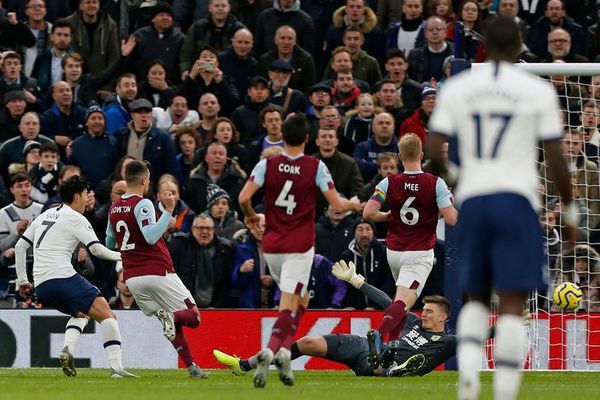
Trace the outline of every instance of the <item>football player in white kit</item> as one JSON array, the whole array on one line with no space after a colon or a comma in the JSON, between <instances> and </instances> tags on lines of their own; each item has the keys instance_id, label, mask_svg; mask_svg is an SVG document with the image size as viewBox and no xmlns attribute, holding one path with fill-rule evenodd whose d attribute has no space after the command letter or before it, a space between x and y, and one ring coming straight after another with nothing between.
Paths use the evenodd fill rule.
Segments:
<instances>
[{"instance_id":1,"label":"football player in white kit","mask_svg":"<svg viewBox=\"0 0 600 400\"><path fill-rule=\"evenodd\" d=\"M87 199L87 182L76 175L63 183L58 190L63 203L57 207L49 209L38 216L23 234L15 246L17 275L20 294L26 298L32 296L33 286L28 280L26 269L26 251L32 245L34 257L33 274L36 293L40 302L46 306L51 307L72 316L66 324L64 346L59 355L59 361L66 376L76 376L73 354L76 342L90 318L98 322L104 346L111 364L111 376L116 378L136 377L123 369L121 354L121 335L115 316L110 309L107 302L98 289L75 271L71 263L72 253L81 241L93 255L106 260L120 261L120 254L105 247L100 243L90 224L83 215Z\"/></svg>"},{"instance_id":2,"label":"football player in white kit","mask_svg":"<svg viewBox=\"0 0 600 400\"><path fill-rule=\"evenodd\" d=\"M537 289L548 289L543 277L544 260L543 237L538 218L540 206L536 191L538 180L536 165L539 141L543 143L547 162L565 208L564 219L571 235L577 223L577 210L571 196L569 174L561 149L562 128L558 98L553 86L513 65L522 49L519 29L513 19L498 17L489 22L486 38L486 52L491 63L489 68L473 72L464 72L448 80L440 92L430 123L429 152L436 174L448 172L442 154L442 145L448 137L456 136L460 163L458 186L455 193L457 202L461 203L458 225L458 260L462 291L467 301L459 316L457 325L459 376L458 399L478 399L480 390L479 371L482 364L482 347L488 332L489 303L492 290L496 290L499 296L499 318L496 326L494 394L496 399L516 399L521 379L520 366L525 333L521 317L522 308L528 292Z\"/></svg>"}]
</instances>

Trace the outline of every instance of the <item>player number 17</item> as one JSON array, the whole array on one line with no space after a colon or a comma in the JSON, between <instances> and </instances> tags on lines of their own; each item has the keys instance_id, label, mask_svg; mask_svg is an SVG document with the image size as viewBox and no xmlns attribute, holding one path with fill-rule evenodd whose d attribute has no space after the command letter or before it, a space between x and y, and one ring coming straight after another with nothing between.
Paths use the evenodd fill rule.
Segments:
<instances>
[{"instance_id":1,"label":"player number 17","mask_svg":"<svg viewBox=\"0 0 600 400\"><path fill-rule=\"evenodd\" d=\"M506 131L512 117L512 114L506 113L491 113L484 115L475 112L472 116L475 127L476 141L475 145L477 158L495 158L497 154L499 146L503 136ZM499 122L499 128L495 134L495 139L489 156L484 155L482 156L483 151L482 136L482 131L486 133L486 137L492 137L493 131L488 128L488 125L494 121Z\"/></svg>"}]
</instances>

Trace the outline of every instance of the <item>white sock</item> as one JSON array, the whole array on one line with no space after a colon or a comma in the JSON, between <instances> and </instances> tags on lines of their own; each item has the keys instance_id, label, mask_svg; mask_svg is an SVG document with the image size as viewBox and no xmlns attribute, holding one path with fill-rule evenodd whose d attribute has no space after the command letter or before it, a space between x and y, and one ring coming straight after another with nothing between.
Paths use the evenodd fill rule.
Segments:
<instances>
[{"instance_id":1,"label":"white sock","mask_svg":"<svg viewBox=\"0 0 600 400\"><path fill-rule=\"evenodd\" d=\"M521 316L510 314L506 314L500 316L496 325L495 350L495 365L496 369L494 377L494 395L496 400L512 400L517 398L518 393L520 386L522 374L520 369L522 358L523 345L525 337L525 332Z\"/></svg>"},{"instance_id":2,"label":"white sock","mask_svg":"<svg viewBox=\"0 0 600 400\"><path fill-rule=\"evenodd\" d=\"M103 344L108 356L109 361L112 368L119 371L123 370L121 352L121 337L119 328L116 319L112 318L108 318L101 322L100 323L100 332L103 339Z\"/></svg>"},{"instance_id":3,"label":"white sock","mask_svg":"<svg viewBox=\"0 0 600 400\"><path fill-rule=\"evenodd\" d=\"M488 308L481 302L468 302L461 310L458 318L457 329L458 342L457 355L459 371L458 399L478 399L480 388L479 376L482 363L483 349L483 345L489 334L488 320L489 312Z\"/></svg>"},{"instance_id":4,"label":"white sock","mask_svg":"<svg viewBox=\"0 0 600 400\"><path fill-rule=\"evenodd\" d=\"M67 323L65 329L64 346L68 347L69 350L73 355L75 351L75 345L80 335L85 328L88 322L88 318L78 318L72 317Z\"/></svg>"}]
</instances>

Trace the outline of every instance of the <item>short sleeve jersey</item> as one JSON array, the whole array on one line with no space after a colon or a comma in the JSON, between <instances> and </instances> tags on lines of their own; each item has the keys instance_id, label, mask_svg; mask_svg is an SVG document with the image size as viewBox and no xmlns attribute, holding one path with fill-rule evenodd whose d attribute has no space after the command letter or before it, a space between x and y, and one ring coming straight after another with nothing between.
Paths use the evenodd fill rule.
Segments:
<instances>
[{"instance_id":1,"label":"short sleeve jersey","mask_svg":"<svg viewBox=\"0 0 600 400\"><path fill-rule=\"evenodd\" d=\"M419 171L391 175L383 179L377 186L371 198L381 203L386 203L390 208L392 220L388 226L386 244L390 250L399 251L421 251L433 249L435 246L437 221L439 217L439 209L451 206L450 193L445 183L442 179L430 174Z\"/></svg>"},{"instance_id":2,"label":"short sleeve jersey","mask_svg":"<svg viewBox=\"0 0 600 400\"><path fill-rule=\"evenodd\" d=\"M109 213L109 221L117 243L117 247L121 254L124 270L124 280L135 276L152 275L164 275L175 272L170 254L162 237L154 244L148 244L141 230L142 227L155 221L156 213L150 201L145 201L139 205L144 199L140 196L134 195L122 197L111 205ZM139 216L136 218L136 210Z\"/></svg>"},{"instance_id":3,"label":"short sleeve jersey","mask_svg":"<svg viewBox=\"0 0 600 400\"><path fill-rule=\"evenodd\" d=\"M540 204L537 191L538 175L536 165L538 154L537 146L540 141L562 139L561 113L557 94L552 85L509 63L493 63L475 71L462 73L450 78L440 91L429 125L430 131L438 132L457 138L460 163L459 183L455 192L457 200L462 202L471 197L507 192L519 194L527 198L536 210Z\"/></svg>"},{"instance_id":4,"label":"short sleeve jersey","mask_svg":"<svg viewBox=\"0 0 600 400\"><path fill-rule=\"evenodd\" d=\"M90 224L85 217L67 205L63 204L55 208L51 208L40 214L22 235L23 239L30 243L33 248L34 261L33 274L35 287L48 280L55 279L68 278L76 274L71 263L72 253L80 242L88 247L95 243L99 243L98 239Z\"/></svg>"},{"instance_id":5,"label":"short sleeve jersey","mask_svg":"<svg viewBox=\"0 0 600 400\"><path fill-rule=\"evenodd\" d=\"M315 238L315 214L317 190L324 192L335 187L327 167L319 160L313 157L304 155L293 158L284 153L259 162L252 172L250 179L260 186L264 186L264 201L266 220L266 228L262 243L263 249L266 253L304 253L314 246Z\"/></svg>"}]
</instances>

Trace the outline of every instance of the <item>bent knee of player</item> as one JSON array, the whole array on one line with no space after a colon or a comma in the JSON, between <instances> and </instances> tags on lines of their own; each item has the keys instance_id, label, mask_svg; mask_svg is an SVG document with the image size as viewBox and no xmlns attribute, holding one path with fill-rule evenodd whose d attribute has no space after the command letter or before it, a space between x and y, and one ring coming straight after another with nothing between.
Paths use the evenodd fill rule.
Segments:
<instances>
[{"instance_id":1,"label":"bent knee of player","mask_svg":"<svg viewBox=\"0 0 600 400\"><path fill-rule=\"evenodd\" d=\"M302 354L306 355L317 356L324 356L327 352L327 344L322 336L315 337L311 337L305 336L298 340L296 343L298 347Z\"/></svg>"}]
</instances>

